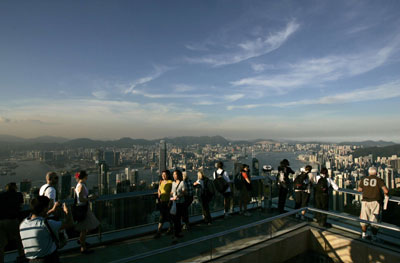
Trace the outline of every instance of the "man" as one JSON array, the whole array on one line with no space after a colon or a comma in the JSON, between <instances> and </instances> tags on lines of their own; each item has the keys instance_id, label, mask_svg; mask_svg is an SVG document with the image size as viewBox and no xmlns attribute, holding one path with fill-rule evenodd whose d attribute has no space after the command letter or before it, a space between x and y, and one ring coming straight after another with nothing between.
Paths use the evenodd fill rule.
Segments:
<instances>
[{"instance_id":1,"label":"man","mask_svg":"<svg viewBox=\"0 0 400 263\"><path fill-rule=\"evenodd\" d=\"M70 212L66 205L63 206L63 210L66 215L66 221L64 222L46 219L50 206L50 199L45 196L39 196L33 199L30 204L31 206L32 214L21 223L20 228L20 234L25 252L26 258L28 258L30 262L55 263L60 262L55 241L57 233L61 230L72 225L72 217Z\"/></svg>"},{"instance_id":2,"label":"man","mask_svg":"<svg viewBox=\"0 0 400 263\"><path fill-rule=\"evenodd\" d=\"M182 219L185 225L183 227L184 230L189 230L189 207L193 201L194 190L193 189L193 182L188 178L187 173L184 169L183 173L183 181L185 185L186 190L184 194L184 207L182 217Z\"/></svg>"},{"instance_id":3,"label":"man","mask_svg":"<svg viewBox=\"0 0 400 263\"><path fill-rule=\"evenodd\" d=\"M329 189L331 186L334 190L338 190L338 187L336 183L330 178L329 179L328 171L325 167L321 169L320 175L317 175L316 179L315 192L315 200L316 208L319 209L323 210L328 211L329 207ZM319 226L324 227L332 227L330 226L332 225L327 223L327 214L317 213L316 216Z\"/></svg>"},{"instance_id":4,"label":"man","mask_svg":"<svg viewBox=\"0 0 400 263\"><path fill-rule=\"evenodd\" d=\"M308 206L310 195L310 181L309 174L313 168L309 165L307 165L304 171L294 179L295 203L295 209L303 208ZM304 220L306 211L304 209L301 213L301 219Z\"/></svg>"},{"instance_id":5,"label":"man","mask_svg":"<svg viewBox=\"0 0 400 263\"><path fill-rule=\"evenodd\" d=\"M360 219L367 220L373 222L377 222L380 215L381 206L382 198L382 190L385 196L387 196L389 191L385 185L383 180L377 176L377 169L374 167L370 167L368 171L369 176L364 178L360 181L357 191L362 192L362 203L361 210ZM362 230L362 238L365 239L368 237L367 233L367 229L369 225L364 223L360 223ZM376 236L378 229L371 226L372 238L373 242L377 240Z\"/></svg>"},{"instance_id":6,"label":"man","mask_svg":"<svg viewBox=\"0 0 400 263\"><path fill-rule=\"evenodd\" d=\"M48 197L50 200L50 207L52 207L48 212L49 215L51 215L57 219L60 212L58 208L60 204L57 200L56 188L58 183L58 175L54 172L48 172L46 175L46 181L47 183L42 186L39 191L39 195Z\"/></svg>"},{"instance_id":7,"label":"man","mask_svg":"<svg viewBox=\"0 0 400 263\"><path fill-rule=\"evenodd\" d=\"M220 161L216 163L216 166L217 170L213 172L213 177L214 181L220 178L224 179L228 185L226 189L222 194L224 198L224 216L229 218L230 214L230 209L232 197L232 194L230 184L231 182L228 174L223 168L223 163ZM218 187L215 188L219 191Z\"/></svg>"},{"instance_id":8,"label":"man","mask_svg":"<svg viewBox=\"0 0 400 263\"><path fill-rule=\"evenodd\" d=\"M291 185L290 183L289 174L295 174L295 172L290 168L290 164L288 160L284 159L280 162L280 166L278 168L278 172L277 179L279 191L278 206L279 213L281 214L285 212L284 207L285 209L286 198L288 193L290 189L289 189Z\"/></svg>"},{"instance_id":9,"label":"man","mask_svg":"<svg viewBox=\"0 0 400 263\"><path fill-rule=\"evenodd\" d=\"M0 193L0 254L0 263L4 263L4 250L9 241L16 242L19 257L17 258L17 262L23 262L25 257L19 233L19 223L20 209L23 202L23 197L21 193L17 191L17 187L16 183L8 183L5 188L5 192Z\"/></svg>"}]
</instances>

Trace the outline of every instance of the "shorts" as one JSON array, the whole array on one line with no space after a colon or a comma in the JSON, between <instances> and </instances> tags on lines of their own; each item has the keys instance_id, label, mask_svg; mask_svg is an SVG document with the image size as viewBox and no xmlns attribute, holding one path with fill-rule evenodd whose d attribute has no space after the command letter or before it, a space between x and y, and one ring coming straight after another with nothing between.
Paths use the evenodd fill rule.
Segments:
<instances>
[{"instance_id":1,"label":"shorts","mask_svg":"<svg viewBox=\"0 0 400 263\"><path fill-rule=\"evenodd\" d=\"M373 222L378 222L380 214L380 203L377 201L373 201L369 202L365 201L362 201L361 211L360 215L360 219L365 220L367 220ZM368 224L364 223L360 223L361 226L368 226Z\"/></svg>"}]
</instances>

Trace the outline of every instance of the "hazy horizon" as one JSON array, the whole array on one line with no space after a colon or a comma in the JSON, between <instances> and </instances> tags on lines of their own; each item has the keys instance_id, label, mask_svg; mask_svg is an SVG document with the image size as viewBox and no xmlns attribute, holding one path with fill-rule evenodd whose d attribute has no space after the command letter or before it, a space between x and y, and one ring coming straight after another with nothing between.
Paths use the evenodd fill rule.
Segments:
<instances>
[{"instance_id":1,"label":"hazy horizon","mask_svg":"<svg viewBox=\"0 0 400 263\"><path fill-rule=\"evenodd\" d=\"M329 142L379 140L400 142L400 15L400 1L394 1L285 1L191 1L88 1L82 2L60 1L30 1L18 2L6 0L0 2L0 29L2 36L0 47L0 133L29 138L46 135L73 138L115 139L125 137L151 139L185 136L212 136L217 134L233 140L265 138L279 140L324 141Z\"/></svg>"}]
</instances>

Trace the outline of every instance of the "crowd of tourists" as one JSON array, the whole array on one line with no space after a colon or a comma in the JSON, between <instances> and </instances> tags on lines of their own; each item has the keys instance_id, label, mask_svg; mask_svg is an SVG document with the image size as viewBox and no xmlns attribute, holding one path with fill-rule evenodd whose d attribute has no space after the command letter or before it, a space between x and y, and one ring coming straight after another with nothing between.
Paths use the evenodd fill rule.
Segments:
<instances>
[{"instance_id":1,"label":"crowd of tourists","mask_svg":"<svg viewBox=\"0 0 400 263\"><path fill-rule=\"evenodd\" d=\"M9 242L15 242L18 254L17 262L59 262L58 250L64 246L67 240L66 231L74 231L79 233L78 243L82 254L88 254L93 252L86 241L87 232L98 228L100 224L90 208L90 202L97 198L93 195L89 195L86 183L88 175L84 170L75 174L76 184L74 195L74 204L70 207L58 201L56 188L58 181L58 175L54 171L46 174L46 183L39 189L39 195L30 201L30 215L24 219L20 218L20 210L23 203L23 195L17 191L16 183L8 183L4 192L0 193L0 208L2 212L0 216L0 263L4 261L4 249ZM240 172L231 179L222 162L216 162L216 169L212 174L212 178L208 178L203 171L198 171L197 180L193 182L187 175L186 171L176 169L172 173L168 170L162 171L157 194L157 206L160 212L158 227L154 238L158 238L162 235L164 223L170 225L165 233L173 235L172 243L176 244L179 238L183 237L182 230L190 231L189 210L197 190L201 205L203 218L206 225L211 225L213 220L211 215L210 204L216 195L221 195L224 201L224 218L233 216L233 190L238 191L239 214L245 216L251 215L247 209L251 197L252 185L249 166L245 164L241 165ZM338 185L330 178L327 168L322 168L318 175L312 174L312 167L308 164L297 176L290 167L289 160L283 159L280 164L276 180L278 188L278 213L284 213L288 196L294 196L295 204L295 209L306 207L309 205L311 191L314 193L314 204L317 209L328 210L329 204L329 189L338 190ZM370 167L368 171L369 175L365 177L359 182L357 190L363 194L360 219L377 223L382 209L382 201L388 199L388 191L382 179L377 176L377 171L376 167ZM327 221L327 215L323 213L315 213L315 219L321 227L332 227ZM362 238L368 238L367 231L369 225L361 222L362 232ZM372 240L376 240L377 227L371 227ZM297 216L305 220L305 209Z\"/></svg>"}]
</instances>

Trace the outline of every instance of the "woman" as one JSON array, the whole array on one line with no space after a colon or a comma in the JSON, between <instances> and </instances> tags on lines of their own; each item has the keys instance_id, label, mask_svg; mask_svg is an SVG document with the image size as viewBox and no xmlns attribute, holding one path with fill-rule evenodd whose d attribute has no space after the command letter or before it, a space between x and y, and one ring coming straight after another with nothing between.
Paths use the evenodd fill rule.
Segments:
<instances>
[{"instance_id":1,"label":"woman","mask_svg":"<svg viewBox=\"0 0 400 263\"><path fill-rule=\"evenodd\" d=\"M240 190L240 197L239 201L240 213L246 216L251 216L251 215L247 210L247 205L250 199L250 194L248 193L252 190L251 189L250 170L248 165L244 163L241 167L241 174L243 185Z\"/></svg>"},{"instance_id":2,"label":"woman","mask_svg":"<svg viewBox=\"0 0 400 263\"><path fill-rule=\"evenodd\" d=\"M172 182L170 172L169 170L164 170L166 171L162 171L161 179L159 184L158 193L159 205L160 215L158 227L158 230L154 237L155 238L159 238L161 235L162 227L165 222L169 222L171 224L170 225L169 229L167 233L168 233L172 232L172 228L173 226L170 215L169 210L169 206L168 206L170 199L170 195L172 187Z\"/></svg>"},{"instance_id":3,"label":"woman","mask_svg":"<svg viewBox=\"0 0 400 263\"><path fill-rule=\"evenodd\" d=\"M202 171L199 171L197 175L198 175L198 180L192 185L195 187L200 188L200 196L202 208L202 212L205 224L211 225L212 221L212 219L210 213L209 203L210 203L212 197L210 193L210 189L212 182L206 177Z\"/></svg>"},{"instance_id":4,"label":"woman","mask_svg":"<svg viewBox=\"0 0 400 263\"><path fill-rule=\"evenodd\" d=\"M278 168L278 177L277 179L279 191L278 208L280 214L284 213L284 211L286 200L287 195L290 189L290 183L289 174L294 174L295 172L289 167L290 163L287 159L283 159L280 163L280 165Z\"/></svg>"},{"instance_id":5,"label":"woman","mask_svg":"<svg viewBox=\"0 0 400 263\"><path fill-rule=\"evenodd\" d=\"M185 190L185 185L183 181L183 176L181 171L176 169L173 173L174 182L172 183L171 196L170 200L176 204L176 214L172 215L174 227L174 235L173 244L177 243L177 238L182 237L181 232L181 224L182 214L184 207L184 197L186 189Z\"/></svg>"},{"instance_id":6,"label":"woman","mask_svg":"<svg viewBox=\"0 0 400 263\"><path fill-rule=\"evenodd\" d=\"M81 253L86 254L91 253L93 250L88 250L87 246L86 239L87 232L96 228L99 226L99 222L92 212L89 208L89 201L93 200L97 197L93 196L89 196L88 187L87 189L86 183L88 176L87 171L82 171L77 174L77 178L78 182L75 189L76 201L76 206L86 206L87 210L85 218L81 221L76 224L75 229L80 232L80 239L79 239L81 247Z\"/></svg>"}]
</instances>

